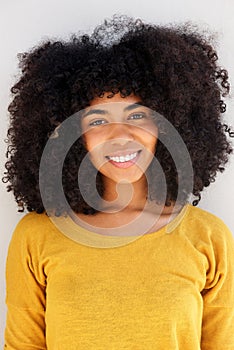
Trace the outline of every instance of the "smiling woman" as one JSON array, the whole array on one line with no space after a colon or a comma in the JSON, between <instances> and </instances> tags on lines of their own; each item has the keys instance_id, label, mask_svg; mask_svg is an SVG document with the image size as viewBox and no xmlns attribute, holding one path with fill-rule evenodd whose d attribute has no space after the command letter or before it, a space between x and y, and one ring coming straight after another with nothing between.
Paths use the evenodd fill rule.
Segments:
<instances>
[{"instance_id":1,"label":"smiling woman","mask_svg":"<svg viewBox=\"0 0 234 350\"><path fill-rule=\"evenodd\" d=\"M92 350L114 349L203 350L219 349L234 350L234 242L231 232L219 218L197 207L203 189L213 182L218 171L223 171L233 148L228 137L233 135L222 119L226 106L222 98L229 93L228 73L218 66L216 52L209 41L193 26L157 26L122 16L114 16L112 20L105 21L90 35L73 36L70 41L47 41L21 56L20 65L23 74L12 88L13 100L9 106L11 124L8 133L8 147L5 182L9 182L8 191L13 191L19 209L29 211L16 226L9 248L6 271L7 292L6 299L8 309L5 336L5 349Z\"/></svg>"},{"instance_id":2,"label":"smiling woman","mask_svg":"<svg viewBox=\"0 0 234 350\"><path fill-rule=\"evenodd\" d=\"M90 154L90 158L93 164L103 176L104 186L103 198L105 199L106 193L115 193L116 183L124 180L133 183L138 182L139 186L135 186L134 194L140 192L142 197L146 196L147 185L144 174L152 159L155 153L157 138L157 128L154 122L150 116L150 110L146 107L137 104L139 98L135 96L131 96L123 98L118 94L111 98L107 99L108 93L104 97L95 99L91 101L89 110L83 117L81 122L83 135L86 148ZM134 204L135 200L133 197L132 201ZM125 160L126 155L129 159Z\"/></svg>"}]
</instances>

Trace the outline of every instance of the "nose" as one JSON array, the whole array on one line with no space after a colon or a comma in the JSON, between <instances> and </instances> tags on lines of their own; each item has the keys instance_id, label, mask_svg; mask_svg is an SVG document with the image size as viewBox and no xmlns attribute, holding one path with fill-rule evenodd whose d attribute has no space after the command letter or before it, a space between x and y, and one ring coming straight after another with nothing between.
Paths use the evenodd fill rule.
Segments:
<instances>
[{"instance_id":1,"label":"nose","mask_svg":"<svg viewBox=\"0 0 234 350\"><path fill-rule=\"evenodd\" d=\"M110 125L110 129L108 131L108 136L111 143L112 144L116 144L123 145L127 143L129 141L131 141L135 139L134 134L134 127L131 125L127 125L126 123L122 123L116 122L117 123L113 123Z\"/></svg>"}]
</instances>

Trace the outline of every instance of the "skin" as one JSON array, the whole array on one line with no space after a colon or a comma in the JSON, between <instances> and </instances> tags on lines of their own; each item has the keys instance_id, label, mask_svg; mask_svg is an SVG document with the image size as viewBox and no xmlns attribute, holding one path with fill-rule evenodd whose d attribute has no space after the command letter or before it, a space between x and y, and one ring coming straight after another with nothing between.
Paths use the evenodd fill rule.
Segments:
<instances>
[{"instance_id":1,"label":"skin","mask_svg":"<svg viewBox=\"0 0 234 350\"><path fill-rule=\"evenodd\" d=\"M154 203L147 201L147 180L145 172L152 160L156 149L158 130L150 116L150 111L147 107L140 105L141 101L139 97L133 95L123 98L117 93L112 98L107 98L108 92L103 97L92 100L89 107L86 109L81 122L84 144L89 153L90 160L103 177L104 187L104 194L100 206L100 212L92 216L88 216L80 213L76 214L78 218L82 220L82 224L85 228L90 229L89 225L101 227L117 227L121 224L126 224L133 222L131 229L134 229L134 220L144 210L144 220L157 221L149 228L148 233L153 232L165 225L175 217L181 208L169 207L160 207ZM139 157L136 163L127 168L119 168L112 164L106 156L113 155L117 152L122 152L125 150L127 154L135 152L130 150L141 150Z\"/></svg>"}]
</instances>

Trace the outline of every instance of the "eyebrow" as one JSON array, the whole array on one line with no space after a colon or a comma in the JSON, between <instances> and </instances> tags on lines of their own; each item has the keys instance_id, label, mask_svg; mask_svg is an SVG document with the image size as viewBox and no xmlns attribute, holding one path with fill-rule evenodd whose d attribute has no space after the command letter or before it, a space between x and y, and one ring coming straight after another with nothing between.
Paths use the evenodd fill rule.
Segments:
<instances>
[{"instance_id":1,"label":"eyebrow","mask_svg":"<svg viewBox=\"0 0 234 350\"><path fill-rule=\"evenodd\" d=\"M91 110L85 113L82 117L82 119L90 115L97 114L101 115L105 115L109 113L106 110L102 109L91 109ZM130 111L139 107L140 104L140 106L144 106L144 104L143 103L139 101L124 108L124 111Z\"/></svg>"}]
</instances>

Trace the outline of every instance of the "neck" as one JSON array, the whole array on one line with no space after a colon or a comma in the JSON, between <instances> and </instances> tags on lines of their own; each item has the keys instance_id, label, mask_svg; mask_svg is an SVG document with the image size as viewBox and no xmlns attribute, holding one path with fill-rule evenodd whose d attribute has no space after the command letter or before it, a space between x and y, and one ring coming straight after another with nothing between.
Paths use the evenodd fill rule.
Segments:
<instances>
[{"instance_id":1,"label":"neck","mask_svg":"<svg viewBox=\"0 0 234 350\"><path fill-rule=\"evenodd\" d=\"M103 200L100 205L101 210L123 211L136 210L142 210L146 203L147 199L147 182L145 176L144 176L136 182L131 183L124 181L117 183L110 179L105 177L103 179L105 191L104 189Z\"/></svg>"}]
</instances>

